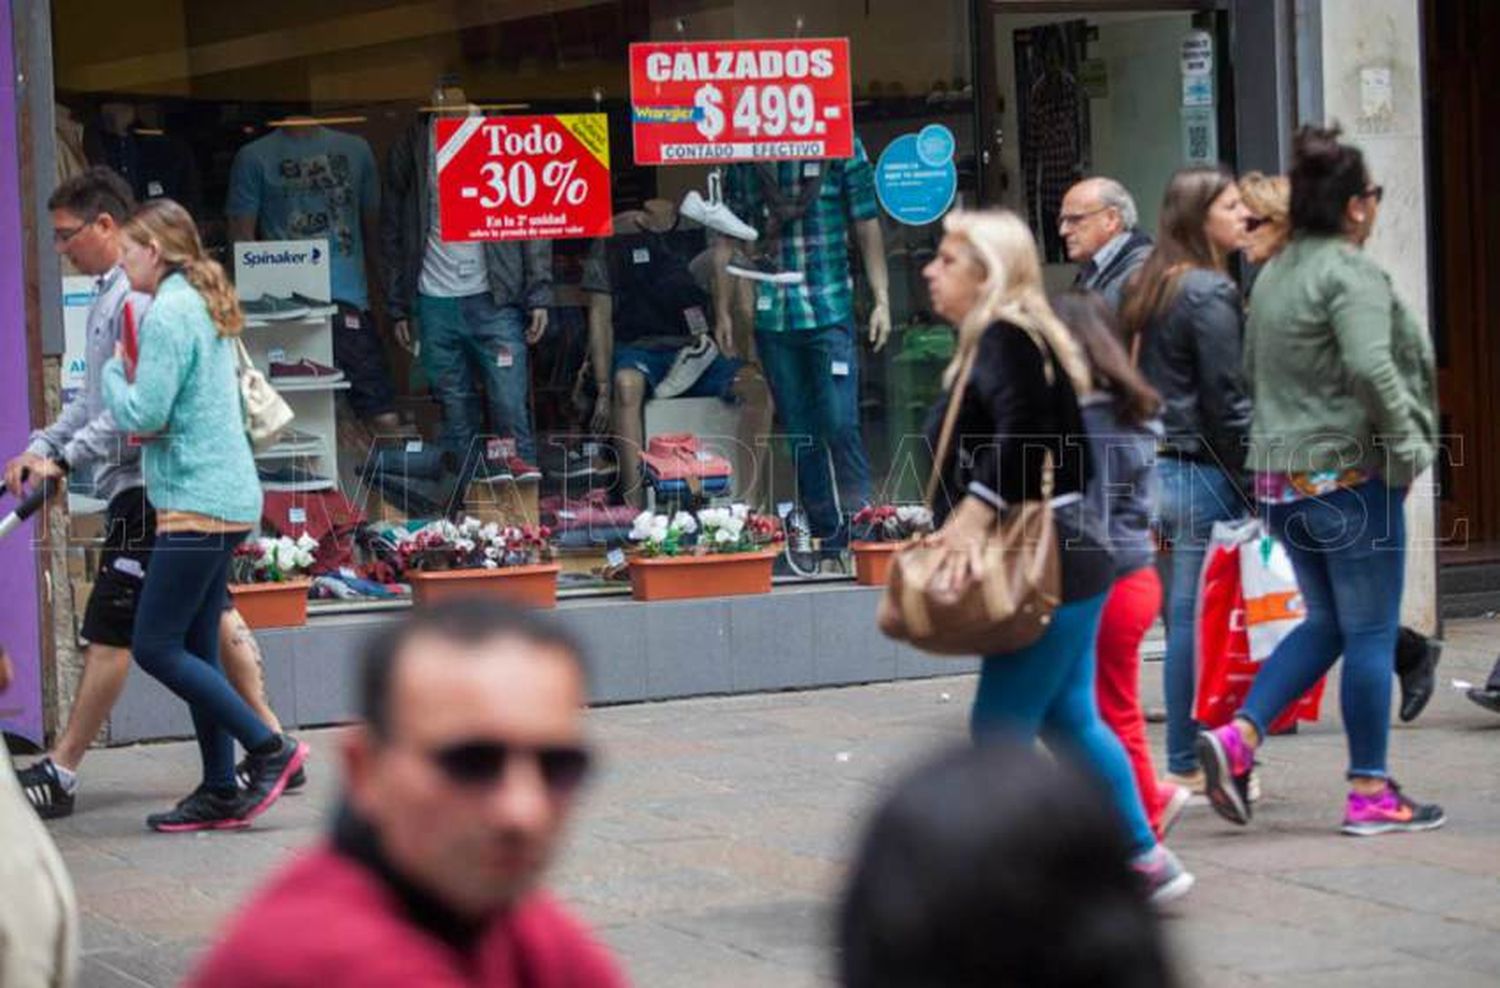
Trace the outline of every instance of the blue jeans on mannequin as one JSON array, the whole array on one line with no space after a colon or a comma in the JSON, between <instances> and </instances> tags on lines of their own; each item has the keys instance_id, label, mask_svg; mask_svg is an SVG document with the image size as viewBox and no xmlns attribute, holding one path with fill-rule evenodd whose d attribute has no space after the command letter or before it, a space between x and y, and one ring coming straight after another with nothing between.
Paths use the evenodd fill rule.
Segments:
<instances>
[{"instance_id":1,"label":"blue jeans on mannequin","mask_svg":"<svg viewBox=\"0 0 1500 988\"><path fill-rule=\"evenodd\" d=\"M1181 775L1190 774L1199 768L1194 746L1199 727L1192 715L1195 695L1196 607L1200 576L1214 522L1239 518L1246 513L1243 497L1229 476L1217 465L1163 456L1156 465L1160 488L1159 524L1164 536L1171 542L1170 585L1166 606L1167 642L1163 667L1168 771Z\"/></svg>"},{"instance_id":2,"label":"blue jeans on mannequin","mask_svg":"<svg viewBox=\"0 0 1500 988\"><path fill-rule=\"evenodd\" d=\"M1349 745L1349 777L1385 778L1392 678L1391 660L1397 636L1405 563L1404 488L1388 488L1379 478L1323 496L1265 506L1272 532L1283 542L1293 564L1306 608L1305 620L1283 640L1259 671L1239 716L1249 721L1262 739L1276 715L1323 676L1342 653L1344 659L1340 683L1341 712Z\"/></svg>"},{"instance_id":3,"label":"blue jeans on mannequin","mask_svg":"<svg viewBox=\"0 0 1500 988\"><path fill-rule=\"evenodd\" d=\"M139 600L133 631L133 654L138 665L189 704L203 763L203 785L223 792L235 789L234 740L238 740L247 751L272 741L276 736L231 686L220 667L218 653L219 629L225 601L230 557L245 533L211 534L192 532L158 533Z\"/></svg>"},{"instance_id":4,"label":"blue jeans on mannequin","mask_svg":"<svg viewBox=\"0 0 1500 988\"><path fill-rule=\"evenodd\" d=\"M1058 606L1046 632L1035 644L1014 653L985 656L971 716L971 730L977 742L1000 736L1028 741L1039 737L1058 755L1072 758L1106 785L1136 855L1150 850L1158 844L1145 813L1124 748L1099 713L1095 684L1095 638L1107 594Z\"/></svg>"},{"instance_id":5,"label":"blue jeans on mannequin","mask_svg":"<svg viewBox=\"0 0 1500 988\"><path fill-rule=\"evenodd\" d=\"M858 403L858 359L853 322L816 329L756 333L759 356L795 462L798 492L814 536L825 539L843 536L843 518L868 502L871 486L871 469L860 431Z\"/></svg>"},{"instance_id":6,"label":"blue jeans on mannequin","mask_svg":"<svg viewBox=\"0 0 1500 988\"><path fill-rule=\"evenodd\" d=\"M443 409L442 445L463 460L484 453L474 443L483 432L486 409L494 436L515 439L516 455L532 465L536 462L529 403L529 353L525 337L528 315L520 306L497 306L488 292L460 298L443 298L419 295L416 306L423 368Z\"/></svg>"}]
</instances>

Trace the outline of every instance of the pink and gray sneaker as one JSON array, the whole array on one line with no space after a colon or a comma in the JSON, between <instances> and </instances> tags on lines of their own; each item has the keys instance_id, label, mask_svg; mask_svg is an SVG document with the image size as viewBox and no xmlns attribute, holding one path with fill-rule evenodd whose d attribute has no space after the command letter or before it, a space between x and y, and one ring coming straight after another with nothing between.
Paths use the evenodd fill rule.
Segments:
<instances>
[{"instance_id":1,"label":"pink and gray sneaker","mask_svg":"<svg viewBox=\"0 0 1500 988\"><path fill-rule=\"evenodd\" d=\"M1180 898L1188 892L1195 883L1195 878L1183 865L1174 853L1160 843L1150 850L1135 857L1130 863L1141 883L1151 905L1160 906Z\"/></svg>"},{"instance_id":2,"label":"pink and gray sneaker","mask_svg":"<svg viewBox=\"0 0 1500 988\"><path fill-rule=\"evenodd\" d=\"M1225 819L1242 826L1248 824L1252 815L1249 787L1250 774L1254 766L1254 753L1231 722L1214 730L1200 732L1195 745L1197 754L1205 774L1205 793L1216 812Z\"/></svg>"},{"instance_id":3,"label":"pink and gray sneaker","mask_svg":"<svg viewBox=\"0 0 1500 988\"><path fill-rule=\"evenodd\" d=\"M1403 794L1394 781L1388 781L1385 789L1377 796L1366 796L1352 791L1348 794L1344 822L1341 829L1344 834L1352 836L1372 836L1396 832L1414 832L1439 828L1447 822L1443 808L1436 804L1419 804Z\"/></svg>"}]
</instances>

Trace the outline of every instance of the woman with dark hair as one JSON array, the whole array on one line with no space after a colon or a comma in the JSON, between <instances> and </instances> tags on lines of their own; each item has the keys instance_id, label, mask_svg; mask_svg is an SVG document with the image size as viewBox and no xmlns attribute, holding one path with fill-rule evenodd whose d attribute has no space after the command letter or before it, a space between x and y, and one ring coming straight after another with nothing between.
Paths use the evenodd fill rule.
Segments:
<instances>
[{"instance_id":1,"label":"woman with dark hair","mask_svg":"<svg viewBox=\"0 0 1500 988\"><path fill-rule=\"evenodd\" d=\"M910 773L877 809L863 840L842 905L839 925L841 984L846 988L928 988L932 986L1027 986L1031 988L1161 988L1174 984L1158 921L1144 903L1127 861L1129 852L1109 806L1085 780L1020 743L1009 742L951 751Z\"/></svg>"},{"instance_id":2,"label":"woman with dark hair","mask_svg":"<svg viewBox=\"0 0 1500 988\"><path fill-rule=\"evenodd\" d=\"M1093 390L1079 401L1095 467L1085 496L1096 515L1104 521L1114 562L1114 581L1106 599L1097 636L1096 694L1102 718L1122 743L1129 758L1143 806L1158 838L1165 836L1191 797L1187 787L1157 781L1139 695L1140 645L1160 610L1163 590L1155 566L1155 545L1151 527L1156 501L1155 450L1162 433L1160 396L1131 363L1118 338L1115 317L1101 294L1074 289L1052 298L1053 309L1082 347L1091 369Z\"/></svg>"},{"instance_id":3,"label":"woman with dark hair","mask_svg":"<svg viewBox=\"0 0 1500 988\"><path fill-rule=\"evenodd\" d=\"M1387 775L1392 652L1396 644L1404 570L1404 498L1410 484L1436 457L1435 369L1429 339L1393 291L1388 275L1363 252L1378 214L1383 189L1372 182L1360 150L1338 142L1339 131L1304 127L1296 136L1291 181L1292 242L1260 272L1251 307L1246 363L1256 396L1249 455L1257 499L1292 559L1307 616L1266 661L1235 720L1197 740L1211 801L1220 814L1240 825L1251 819L1244 781L1271 720L1344 656L1339 699L1349 746L1349 792L1342 832L1356 836L1436 828L1446 821L1441 807L1415 803Z\"/></svg>"},{"instance_id":4,"label":"woman with dark hair","mask_svg":"<svg viewBox=\"0 0 1500 988\"><path fill-rule=\"evenodd\" d=\"M1250 418L1250 404L1241 370L1243 310L1240 292L1227 273L1229 256L1244 245L1246 211L1232 173L1219 168L1187 168L1174 174L1164 196L1156 248L1128 287L1121 314L1127 341L1143 374L1163 399L1163 435L1158 445L1157 475L1160 485L1159 524L1172 549L1164 670L1169 782L1202 792L1203 779L1194 748L1198 727L1194 720L1196 608L1200 574L1213 524L1245 514L1245 501L1238 482Z\"/></svg>"}]
</instances>

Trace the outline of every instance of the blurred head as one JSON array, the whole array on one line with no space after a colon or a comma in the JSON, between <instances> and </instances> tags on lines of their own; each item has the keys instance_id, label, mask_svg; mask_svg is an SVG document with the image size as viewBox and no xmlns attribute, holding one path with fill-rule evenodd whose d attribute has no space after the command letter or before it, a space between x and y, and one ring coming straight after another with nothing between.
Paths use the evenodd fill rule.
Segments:
<instances>
[{"instance_id":1,"label":"blurred head","mask_svg":"<svg viewBox=\"0 0 1500 988\"><path fill-rule=\"evenodd\" d=\"M1055 313L1080 344L1088 360L1095 387L1116 397L1127 420L1136 425L1144 424L1159 414L1162 402L1159 394L1136 368L1121 342L1116 317L1099 292L1072 289L1050 299Z\"/></svg>"},{"instance_id":2,"label":"blurred head","mask_svg":"<svg viewBox=\"0 0 1500 988\"><path fill-rule=\"evenodd\" d=\"M108 167L94 166L62 182L48 199L54 249L82 273L94 276L104 275L121 262L121 229L135 207L132 191L122 177Z\"/></svg>"},{"instance_id":3,"label":"blurred head","mask_svg":"<svg viewBox=\"0 0 1500 988\"><path fill-rule=\"evenodd\" d=\"M1290 174L1291 196L1291 224L1295 233L1319 236L1344 236L1357 245L1363 245L1373 232L1384 190L1372 182L1362 152L1357 148L1339 141L1340 129L1303 126L1294 137L1292 166Z\"/></svg>"},{"instance_id":4,"label":"blurred head","mask_svg":"<svg viewBox=\"0 0 1500 988\"><path fill-rule=\"evenodd\" d=\"M488 601L471 600L414 612L395 632L377 637L367 651L362 680L363 724L352 731L345 745L346 782L353 811L372 829L381 852L396 872L461 915L477 919L507 908L537 884L555 852L590 762L582 725L586 686L580 651L569 636L548 620Z\"/></svg>"},{"instance_id":5,"label":"blurred head","mask_svg":"<svg viewBox=\"0 0 1500 988\"><path fill-rule=\"evenodd\" d=\"M1028 227L1017 215L1007 210L951 211L944 219L945 236L934 259L923 270L935 311L958 328L957 351L945 374L945 383L951 387L959 368L990 324L1001 318L1039 333L1045 338L1080 396L1088 392L1088 372L1082 353L1051 310L1046 297L1037 245Z\"/></svg>"},{"instance_id":6,"label":"blurred head","mask_svg":"<svg viewBox=\"0 0 1500 988\"><path fill-rule=\"evenodd\" d=\"M1170 178L1162 204L1157 241L1154 250L1128 285L1120 314L1128 338L1132 338L1176 299L1180 278L1194 267L1226 272L1230 253L1244 246L1246 210L1233 175L1223 167L1194 167L1179 170Z\"/></svg>"},{"instance_id":7,"label":"blurred head","mask_svg":"<svg viewBox=\"0 0 1500 988\"><path fill-rule=\"evenodd\" d=\"M1254 264L1263 264L1281 250L1289 240L1291 233L1290 210L1290 182L1285 176L1267 176L1257 170L1240 177L1238 184L1246 212L1246 238L1244 252L1247 259Z\"/></svg>"},{"instance_id":8,"label":"blurred head","mask_svg":"<svg viewBox=\"0 0 1500 988\"><path fill-rule=\"evenodd\" d=\"M956 749L915 770L882 802L868 828L843 901L840 922L843 988L909 988L1022 985L1032 988L1139 988L1173 985L1158 925L1128 863L1129 851L1116 818L1094 786L1062 764L1046 760L1028 745L999 742Z\"/></svg>"},{"instance_id":9,"label":"blurred head","mask_svg":"<svg viewBox=\"0 0 1500 988\"><path fill-rule=\"evenodd\" d=\"M121 262L134 289L153 295L164 279L173 273L181 272L203 298L221 336L236 336L243 327L244 320L235 291L222 267L206 255L196 224L188 211L174 200L159 197L140 205L125 225Z\"/></svg>"},{"instance_id":10,"label":"blurred head","mask_svg":"<svg viewBox=\"0 0 1500 988\"><path fill-rule=\"evenodd\" d=\"M1080 264L1089 261L1113 238L1135 228L1138 223L1137 207L1129 192L1117 181L1102 176L1082 180L1070 188L1063 198L1058 224L1069 260Z\"/></svg>"}]
</instances>

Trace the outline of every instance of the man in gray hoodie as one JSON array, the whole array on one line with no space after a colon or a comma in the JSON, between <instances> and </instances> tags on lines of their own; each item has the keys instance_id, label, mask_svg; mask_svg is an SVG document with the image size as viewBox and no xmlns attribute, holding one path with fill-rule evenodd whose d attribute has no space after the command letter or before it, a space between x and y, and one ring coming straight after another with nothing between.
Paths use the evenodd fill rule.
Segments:
<instances>
[{"instance_id":1,"label":"man in gray hoodie","mask_svg":"<svg viewBox=\"0 0 1500 988\"><path fill-rule=\"evenodd\" d=\"M54 423L33 433L26 449L5 464L4 483L18 497L26 485L61 479L82 468L93 467L95 493L107 502L103 551L79 632L87 644L84 669L68 723L49 755L18 774L28 799L45 819L71 815L78 786L76 771L124 688L129 666L136 607L155 537L155 513L145 494L138 441L119 430L104 404L100 373L124 335L127 305L138 327L151 299L132 292L120 262L122 226L135 206L130 187L116 172L97 165L63 182L49 199L54 247L82 273L96 277L97 293L87 315L85 382ZM227 606L221 625L221 657L229 680L273 730L280 731L279 722L265 703L258 647L240 615Z\"/></svg>"}]
</instances>

